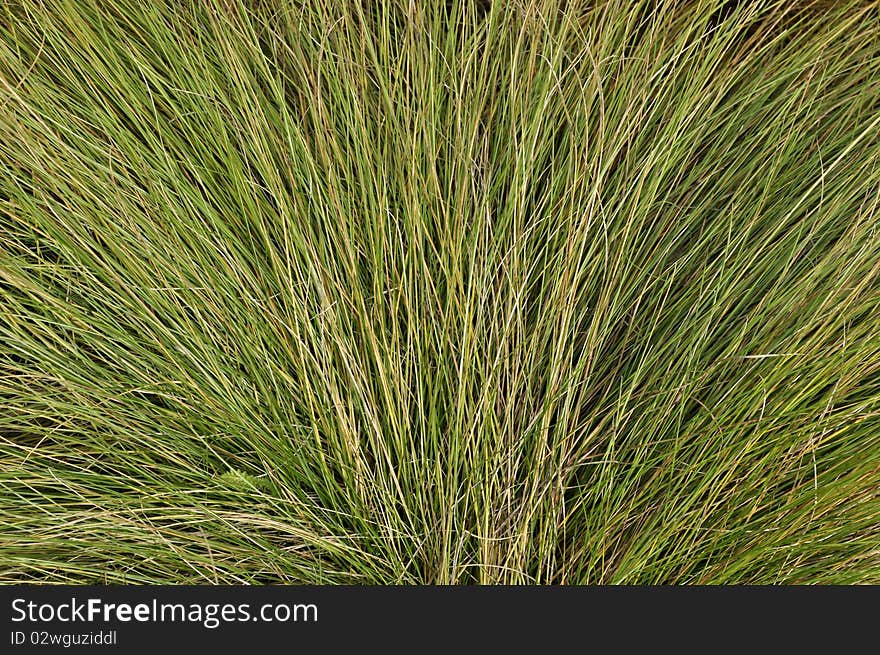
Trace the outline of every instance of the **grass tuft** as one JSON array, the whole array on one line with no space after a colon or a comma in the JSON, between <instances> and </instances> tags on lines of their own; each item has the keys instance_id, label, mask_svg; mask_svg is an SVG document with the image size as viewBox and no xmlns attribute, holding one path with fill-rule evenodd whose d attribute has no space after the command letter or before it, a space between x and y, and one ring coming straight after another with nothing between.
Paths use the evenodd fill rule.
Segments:
<instances>
[{"instance_id":1,"label":"grass tuft","mask_svg":"<svg viewBox=\"0 0 880 655\"><path fill-rule=\"evenodd\" d=\"M0 4L0 583L880 583L880 10L876 2L759 1L355 0L3 0Z\"/></svg>"}]
</instances>

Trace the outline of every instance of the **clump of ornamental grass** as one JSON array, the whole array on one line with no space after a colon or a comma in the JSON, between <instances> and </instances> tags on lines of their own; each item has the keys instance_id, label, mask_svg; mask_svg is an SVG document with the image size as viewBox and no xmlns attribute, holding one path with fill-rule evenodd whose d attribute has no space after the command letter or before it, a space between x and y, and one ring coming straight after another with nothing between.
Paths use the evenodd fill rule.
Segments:
<instances>
[{"instance_id":1,"label":"clump of ornamental grass","mask_svg":"<svg viewBox=\"0 0 880 655\"><path fill-rule=\"evenodd\" d=\"M0 581L154 583L879 583L880 575L880 12L875 2L539 0L497 1L239 0L8 0L0 4Z\"/></svg>"}]
</instances>

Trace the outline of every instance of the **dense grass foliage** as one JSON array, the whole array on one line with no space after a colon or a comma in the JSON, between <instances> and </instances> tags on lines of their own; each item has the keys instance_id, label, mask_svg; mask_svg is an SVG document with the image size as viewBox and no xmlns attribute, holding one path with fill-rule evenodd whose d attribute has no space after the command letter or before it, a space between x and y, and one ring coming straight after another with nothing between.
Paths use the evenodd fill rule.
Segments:
<instances>
[{"instance_id":1,"label":"dense grass foliage","mask_svg":"<svg viewBox=\"0 0 880 655\"><path fill-rule=\"evenodd\" d=\"M5 0L0 3L0 581L82 582L555 583L880 583L880 10L875 2L754 1L368 0Z\"/></svg>"}]
</instances>

